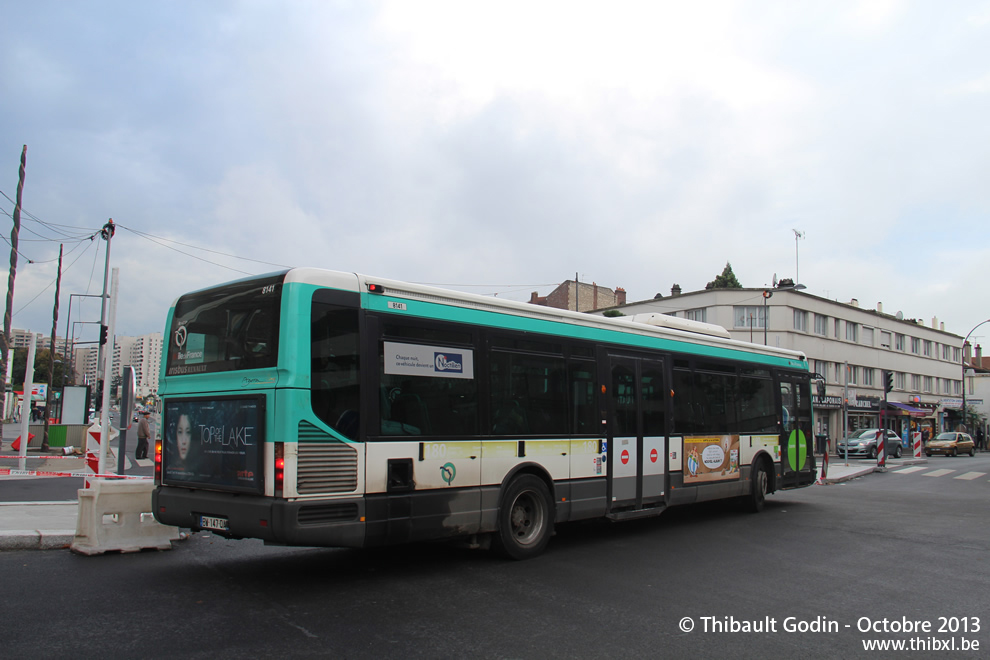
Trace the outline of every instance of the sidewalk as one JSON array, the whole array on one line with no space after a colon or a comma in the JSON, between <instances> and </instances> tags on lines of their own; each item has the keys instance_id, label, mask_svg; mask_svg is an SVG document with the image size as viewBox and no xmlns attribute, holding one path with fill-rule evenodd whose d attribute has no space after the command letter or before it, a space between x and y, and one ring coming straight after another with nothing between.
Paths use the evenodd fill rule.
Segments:
<instances>
[{"instance_id":1,"label":"sidewalk","mask_svg":"<svg viewBox=\"0 0 990 660\"><path fill-rule=\"evenodd\" d=\"M73 542L78 515L78 501L68 501L66 502L22 502L0 503L0 551L34 549L42 550L66 548Z\"/></svg>"},{"instance_id":2,"label":"sidewalk","mask_svg":"<svg viewBox=\"0 0 990 660\"><path fill-rule=\"evenodd\" d=\"M870 459L851 459L847 461L843 458L830 455L828 467L824 485L829 485L848 481L879 471L875 461ZM928 458L916 458L912 456L898 459L888 459L886 469L888 471L911 465L928 463ZM817 457L819 476L821 471L821 456Z\"/></svg>"}]
</instances>

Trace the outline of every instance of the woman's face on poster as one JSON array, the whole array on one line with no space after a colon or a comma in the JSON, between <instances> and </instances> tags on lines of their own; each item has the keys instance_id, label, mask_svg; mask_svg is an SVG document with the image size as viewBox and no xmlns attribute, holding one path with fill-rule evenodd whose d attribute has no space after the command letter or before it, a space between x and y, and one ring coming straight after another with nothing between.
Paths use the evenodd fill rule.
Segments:
<instances>
[{"instance_id":1,"label":"woman's face on poster","mask_svg":"<svg viewBox=\"0 0 990 660\"><path fill-rule=\"evenodd\" d=\"M191 423L188 415L182 414L179 418L176 427L176 439L177 447L180 459L185 460L188 456L191 445L192 435Z\"/></svg>"}]
</instances>

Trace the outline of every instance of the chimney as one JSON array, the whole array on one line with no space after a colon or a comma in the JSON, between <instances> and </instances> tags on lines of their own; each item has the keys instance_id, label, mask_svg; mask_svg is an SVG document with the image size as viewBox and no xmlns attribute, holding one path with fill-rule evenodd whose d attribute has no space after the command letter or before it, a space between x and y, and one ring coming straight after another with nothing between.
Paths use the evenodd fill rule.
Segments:
<instances>
[{"instance_id":1,"label":"chimney","mask_svg":"<svg viewBox=\"0 0 990 660\"><path fill-rule=\"evenodd\" d=\"M531 297L529 303L532 304L538 304L538 300L539 296L537 291L535 291L531 293Z\"/></svg>"},{"instance_id":2,"label":"chimney","mask_svg":"<svg viewBox=\"0 0 990 660\"><path fill-rule=\"evenodd\" d=\"M671 290L671 295L673 296L677 296L681 295L681 290L682 292L680 285L675 283L672 287Z\"/></svg>"},{"instance_id":3,"label":"chimney","mask_svg":"<svg viewBox=\"0 0 990 660\"><path fill-rule=\"evenodd\" d=\"M934 329L938 329L938 322L937 317L932 317L931 328Z\"/></svg>"},{"instance_id":4,"label":"chimney","mask_svg":"<svg viewBox=\"0 0 990 660\"><path fill-rule=\"evenodd\" d=\"M859 303L858 299L852 298L849 304L854 307L859 307Z\"/></svg>"},{"instance_id":5,"label":"chimney","mask_svg":"<svg viewBox=\"0 0 990 660\"><path fill-rule=\"evenodd\" d=\"M981 368L983 367L982 349L981 345L977 344L975 348L975 356L976 354L975 361L977 366Z\"/></svg>"},{"instance_id":6,"label":"chimney","mask_svg":"<svg viewBox=\"0 0 990 660\"><path fill-rule=\"evenodd\" d=\"M618 287L616 289L616 305L626 305L626 292L624 288Z\"/></svg>"},{"instance_id":7,"label":"chimney","mask_svg":"<svg viewBox=\"0 0 990 660\"><path fill-rule=\"evenodd\" d=\"M970 351L971 344L967 341L965 341L963 347L963 362L966 364L971 364Z\"/></svg>"},{"instance_id":8,"label":"chimney","mask_svg":"<svg viewBox=\"0 0 990 660\"><path fill-rule=\"evenodd\" d=\"M880 314L884 313L883 312L883 303L881 302L877 302L877 312Z\"/></svg>"}]
</instances>

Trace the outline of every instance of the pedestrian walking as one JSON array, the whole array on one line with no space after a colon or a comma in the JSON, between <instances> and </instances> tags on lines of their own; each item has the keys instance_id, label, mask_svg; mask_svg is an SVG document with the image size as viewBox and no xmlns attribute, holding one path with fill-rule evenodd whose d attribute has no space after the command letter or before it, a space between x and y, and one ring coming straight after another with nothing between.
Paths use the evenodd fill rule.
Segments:
<instances>
[{"instance_id":1,"label":"pedestrian walking","mask_svg":"<svg viewBox=\"0 0 990 660\"><path fill-rule=\"evenodd\" d=\"M148 455L149 441L151 433L149 420L150 412L144 411L138 426L138 439L135 454L135 459L146 459Z\"/></svg>"},{"instance_id":2,"label":"pedestrian walking","mask_svg":"<svg viewBox=\"0 0 990 660\"><path fill-rule=\"evenodd\" d=\"M981 451L986 449L984 429L982 426L977 428L976 437L976 443L977 449L981 450Z\"/></svg>"}]
</instances>

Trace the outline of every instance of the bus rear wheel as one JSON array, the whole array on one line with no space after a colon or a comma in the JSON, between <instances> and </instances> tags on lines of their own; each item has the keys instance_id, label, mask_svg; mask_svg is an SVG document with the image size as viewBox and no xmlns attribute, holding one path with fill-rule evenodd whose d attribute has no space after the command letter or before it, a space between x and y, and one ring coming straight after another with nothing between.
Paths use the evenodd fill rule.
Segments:
<instances>
[{"instance_id":1,"label":"bus rear wheel","mask_svg":"<svg viewBox=\"0 0 990 660\"><path fill-rule=\"evenodd\" d=\"M545 550L553 531L553 515L550 492L543 480L533 475L525 474L513 479L505 491L498 515L498 531L493 544L496 551L504 556L518 560L528 559L539 555Z\"/></svg>"}]
</instances>

